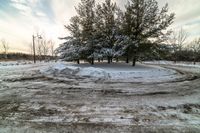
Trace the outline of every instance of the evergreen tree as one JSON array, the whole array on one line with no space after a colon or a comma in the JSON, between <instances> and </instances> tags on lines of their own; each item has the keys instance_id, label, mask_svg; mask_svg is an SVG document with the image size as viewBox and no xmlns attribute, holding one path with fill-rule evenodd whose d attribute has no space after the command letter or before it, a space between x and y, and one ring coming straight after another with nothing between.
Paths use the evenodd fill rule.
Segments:
<instances>
[{"instance_id":1,"label":"evergreen tree","mask_svg":"<svg viewBox=\"0 0 200 133\"><path fill-rule=\"evenodd\" d=\"M101 33L101 39L99 40L103 41L100 43L102 44L101 48L100 52L101 50L102 55L108 59L108 63L112 62L112 58L114 57L116 52L114 47L116 43L117 39L118 32L117 17L118 14L117 13L118 9L116 3L112 3L111 0L105 0L105 2L100 5L100 4L97 6L96 13L99 20L97 24L97 33L98 31L100 35Z\"/></svg>"},{"instance_id":2,"label":"evergreen tree","mask_svg":"<svg viewBox=\"0 0 200 133\"><path fill-rule=\"evenodd\" d=\"M126 52L127 54L132 53L133 62L133 66L135 66L135 63L138 57L141 53L143 53L148 50L151 50L151 48L156 42L161 41L163 37L166 33L165 32L166 28L170 26L170 24L172 24L174 18L174 14L168 14L168 7L167 3L160 11L158 5L158 4L156 0L130 0L130 1L126 6L126 11L125 11L123 27L124 35L129 37L127 38L131 40L131 41L126 48Z\"/></svg>"},{"instance_id":3,"label":"evergreen tree","mask_svg":"<svg viewBox=\"0 0 200 133\"><path fill-rule=\"evenodd\" d=\"M77 15L80 21L80 23L82 31L81 33L82 41L84 57L85 59L89 59L91 64L94 64L95 54L95 43L96 45L95 39L96 41L95 34L95 26L94 28L95 20L95 0L81 0L81 2L76 9L78 15Z\"/></svg>"},{"instance_id":4,"label":"evergreen tree","mask_svg":"<svg viewBox=\"0 0 200 133\"><path fill-rule=\"evenodd\" d=\"M67 40L66 41L66 42L60 45L60 46L56 51L56 52L62 54L60 55L61 59L62 59L66 61L77 61L78 65L79 63L79 61L82 55L83 48L82 43L81 34L80 25L80 21L78 16L75 16L70 19L70 24L67 26L64 27L69 30L71 35L67 37L61 39Z\"/></svg>"},{"instance_id":5,"label":"evergreen tree","mask_svg":"<svg viewBox=\"0 0 200 133\"><path fill-rule=\"evenodd\" d=\"M159 51L157 47L161 43L167 38L165 37L171 33L166 31L167 27L172 23L174 18L174 14L168 14L168 5L166 4L161 10L158 8L158 4L156 0L132 0L126 5L124 13L117 7L116 3L112 3L111 0L105 0L105 2L101 4L95 5L95 0L81 0L80 4L76 8L77 16L71 18L70 24L66 28L70 31L71 35L65 38L67 41L56 50L61 54L63 59L68 60L77 60L79 64L79 59L84 59L90 61L91 64L94 64L94 59L99 59L105 57L108 59L108 63L112 62L112 58L115 57L125 56L128 64L130 58L134 59L133 60L133 66L135 66L136 60L140 57L144 58L145 54L146 55L150 54L159 55L155 52Z\"/></svg>"}]
</instances>

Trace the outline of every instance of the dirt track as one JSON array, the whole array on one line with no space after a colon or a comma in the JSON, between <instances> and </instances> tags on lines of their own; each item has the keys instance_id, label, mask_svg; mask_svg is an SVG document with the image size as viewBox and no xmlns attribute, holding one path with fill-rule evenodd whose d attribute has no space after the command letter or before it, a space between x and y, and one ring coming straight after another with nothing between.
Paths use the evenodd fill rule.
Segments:
<instances>
[{"instance_id":1,"label":"dirt track","mask_svg":"<svg viewBox=\"0 0 200 133\"><path fill-rule=\"evenodd\" d=\"M136 132L193 132L200 133L200 80L196 74L192 73L186 68L172 67L183 74L187 74L187 78L171 82L155 83L123 83L85 78L73 76L69 76L64 78L43 75L38 72L39 67L26 67L24 68L14 69L10 68L5 70L0 69L1 78L0 81L0 133L13 133L17 132L21 133L48 132L72 133L76 132L85 133L97 133Z\"/></svg>"}]
</instances>

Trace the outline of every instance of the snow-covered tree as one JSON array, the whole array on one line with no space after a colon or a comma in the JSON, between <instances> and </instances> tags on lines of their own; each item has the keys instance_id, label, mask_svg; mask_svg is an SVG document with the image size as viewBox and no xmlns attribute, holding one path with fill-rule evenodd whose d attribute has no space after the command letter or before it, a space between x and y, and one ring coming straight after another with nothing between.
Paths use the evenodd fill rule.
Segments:
<instances>
[{"instance_id":1,"label":"snow-covered tree","mask_svg":"<svg viewBox=\"0 0 200 133\"><path fill-rule=\"evenodd\" d=\"M118 8L116 4L117 3L112 3L111 0L105 0L105 2L101 4L98 4L96 11L97 16L99 21L99 23L97 23L97 33L98 31L101 35L101 40L102 40L101 44L102 44L101 48L101 52L104 57L107 57L108 61L108 63L112 62L112 59L115 55L116 50L115 52L114 45L116 44L118 33L119 35L119 28L117 24L118 16L117 11L118 13Z\"/></svg>"},{"instance_id":2,"label":"snow-covered tree","mask_svg":"<svg viewBox=\"0 0 200 133\"><path fill-rule=\"evenodd\" d=\"M105 2L96 5L94 0L82 0L76 8L77 14L75 17L72 17L70 23L66 28L70 31L71 35L68 37L66 37L66 42L60 46L57 51L59 51L62 56L63 60L77 60L82 59L89 60L92 65L95 59L99 59L105 57L108 59L108 63L112 62L113 57L117 58L121 56L127 56L127 63L130 57L134 58L133 59L133 67L140 55L147 51L152 51L157 45L154 44L161 43L164 39L165 35L170 32L166 32L167 27L172 23L174 18L174 14L168 14L168 5L164 6L161 10L158 8L158 4L156 0L131 0L126 6L124 12L119 9L115 3L111 2L111 0L105 0Z\"/></svg>"},{"instance_id":3,"label":"snow-covered tree","mask_svg":"<svg viewBox=\"0 0 200 133\"><path fill-rule=\"evenodd\" d=\"M94 26L95 24L95 0L81 0L81 1L78 6L77 8L76 6L77 15L80 21L81 31L82 29L81 34L83 49L82 49L84 54L84 58L89 59L91 64L94 64L94 61L95 57L94 57L96 41L95 43L95 34L94 36L95 30Z\"/></svg>"},{"instance_id":4,"label":"snow-covered tree","mask_svg":"<svg viewBox=\"0 0 200 133\"><path fill-rule=\"evenodd\" d=\"M77 59L75 60L83 59L87 60L92 64L94 64L94 60L97 58L101 58L102 56L100 52L100 50L102 43L98 40L100 40L100 35L98 31L97 33L97 23L100 22L96 17L95 8L96 10L95 0L81 0L81 1L77 7L76 6L77 15L71 18L71 22L68 26L64 26L70 31L71 35L67 38L67 42L60 46L59 50L61 54L63 58L67 58L67 60L69 60L71 56L71 60ZM72 54L73 55L68 54L72 52L69 50L76 51L76 55Z\"/></svg>"},{"instance_id":5,"label":"snow-covered tree","mask_svg":"<svg viewBox=\"0 0 200 133\"><path fill-rule=\"evenodd\" d=\"M126 11L125 11L123 27L124 31L124 35L128 36L132 43L129 43L127 47L127 54L131 53L132 55L133 61L133 65L134 67L139 54L146 51L146 50L150 50L152 45L150 44L153 44L165 34L167 27L169 27L172 23L174 18L174 14L168 14L168 7L167 3L160 11L158 4L156 0L130 0L128 4L126 6Z\"/></svg>"},{"instance_id":6,"label":"snow-covered tree","mask_svg":"<svg viewBox=\"0 0 200 133\"><path fill-rule=\"evenodd\" d=\"M67 40L65 43L61 44L59 48L57 50L56 48L56 53L60 53L60 58L65 61L77 61L78 65L80 63L79 59L81 58L80 49L80 45L79 40L78 40L71 38L66 38Z\"/></svg>"},{"instance_id":7,"label":"snow-covered tree","mask_svg":"<svg viewBox=\"0 0 200 133\"><path fill-rule=\"evenodd\" d=\"M78 64L81 62L79 61L82 55L83 48L82 39L82 34L80 24L80 20L78 16L75 16L70 19L70 24L64 27L68 30L69 30L71 35L67 37L61 39L65 40L67 41L60 45L60 47L55 50L56 53L60 53L60 56L62 60L69 61L77 61Z\"/></svg>"}]
</instances>

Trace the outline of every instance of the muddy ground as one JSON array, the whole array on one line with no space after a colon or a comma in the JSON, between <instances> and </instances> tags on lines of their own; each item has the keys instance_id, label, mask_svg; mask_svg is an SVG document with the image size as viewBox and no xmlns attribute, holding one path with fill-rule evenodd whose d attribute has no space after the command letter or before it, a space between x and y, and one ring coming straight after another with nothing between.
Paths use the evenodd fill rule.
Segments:
<instances>
[{"instance_id":1,"label":"muddy ground","mask_svg":"<svg viewBox=\"0 0 200 133\"><path fill-rule=\"evenodd\" d=\"M200 80L198 71L191 71L191 68L170 66L162 66L177 70L184 77L170 82L153 83L133 82L122 82L108 81L101 79L96 79L85 77L80 77L73 75L67 76L45 75L39 72L41 66L33 65L26 65L18 67L4 67L0 68L0 133L119 133L135 133L133 132L144 133L148 132L157 133L163 132L166 133L174 133L178 132L189 133L200 133Z\"/></svg>"}]
</instances>

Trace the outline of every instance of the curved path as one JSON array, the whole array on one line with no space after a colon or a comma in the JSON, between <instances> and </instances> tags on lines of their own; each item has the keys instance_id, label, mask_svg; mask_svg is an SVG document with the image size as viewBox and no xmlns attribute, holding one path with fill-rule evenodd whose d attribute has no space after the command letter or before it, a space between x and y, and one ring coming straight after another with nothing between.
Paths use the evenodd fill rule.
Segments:
<instances>
[{"instance_id":1,"label":"curved path","mask_svg":"<svg viewBox=\"0 0 200 133\"><path fill-rule=\"evenodd\" d=\"M187 78L170 82L153 83L123 82L110 81L91 79L85 77L73 76L58 77L49 75L44 75L39 72L41 65L29 65L25 66L0 68L0 133L7 133L40 132L47 133L62 132L71 133L86 133L91 132L109 133L124 132L128 133L137 132L194 132L200 132L200 80L197 72L191 72L191 68L183 68L172 66L169 68L178 70L182 74L186 75ZM45 66L49 64L42 64Z\"/></svg>"}]
</instances>

